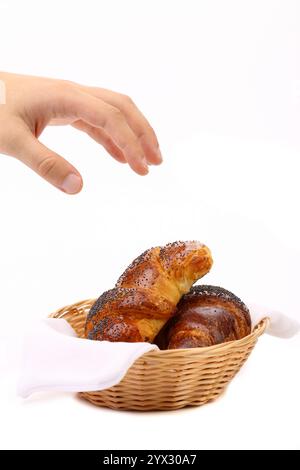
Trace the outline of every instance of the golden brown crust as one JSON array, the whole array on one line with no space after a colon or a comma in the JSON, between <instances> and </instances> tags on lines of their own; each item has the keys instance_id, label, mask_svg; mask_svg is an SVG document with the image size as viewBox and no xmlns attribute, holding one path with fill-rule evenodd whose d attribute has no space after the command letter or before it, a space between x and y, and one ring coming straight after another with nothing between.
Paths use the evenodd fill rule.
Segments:
<instances>
[{"instance_id":1,"label":"golden brown crust","mask_svg":"<svg viewBox=\"0 0 300 470\"><path fill-rule=\"evenodd\" d=\"M150 341L150 337L145 328L143 340L139 332L139 324L142 320L142 325L148 320L153 321L154 325L156 320L160 320L174 310L174 305L162 297L153 297L152 292L146 289L124 288L115 288L103 293L97 300L92 307L87 317L86 326L86 336L90 339L133 342L138 341ZM119 336L116 335L116 329L112 328L114 322L119 324L118 328ZM126 328L126 324L131 325L131 328ZM120 328L123 321L124 327ZM134 324L137 333L133 328ZM101 321L105 319L105 322Z\"/></svg>"},{"instance_id":2,"label":"golden brown crust","mask_svg":"<svg viewBox=\"0 0 300 470\"><path fill-rule=\"evenodd\" d=\"M213 264L211 253L208 247L196 241L190 241L186 242L179 241L170 243L160 249L159 256L161 265L168 274L172 281L176 283L180 293L180 297L189 291L190 287L199 279L209 272Z\"/></svg>"},{"instance_id":3,"label":"golden brown crust","mask_svg":"<svg viewBox=\"0 0 300 470\"><path fill-rule=\"evenodd\" d=\"M146 251L133 261L118 280L115 288L102 294L90 310L85 327L86 336L91 339L104 339L112 341L152 341L162 327L173 314L177 304L183 294L188 291L193 283L209 271L212 265L212 259L209 249L198 242L177 242L163 247L156 247Z\"/></svg>"},{"instance_id":4,"label":"golden brown crust","mask_svg":"<svg viewBox=\"0 0 300 470\"><path fill-rule=\"evenodd\" d=\"M104 340L113 341L124 341L124 338L130 338L132 342L142 341L142 339L137 326L130 318L126 318L125 322L123 315L115 315L113 316L105 316L99 319L98 323L95 326L90 332L87 337L89 339L104 341Z\"/></svg>"},{"instance_id":5,"label":"golden brown crust","mask_svg":"<svg viewBox=\"0 0 300 470\"><path fill-rule=\"evenodd\" d=\"M230 292L219 287L213 286L196 286L191 289L189 293L183 296L177 307L175 315L168 325L163 337L167 343L167 349L173 349L209 346L242 338L251 333L251 320L248 308L240 299Z\"/></svg>"},{"instance_id":6,"label":"golden brown crust","mask_svg":"<svg viewBox=\"0 0 300 470\"><path fill-rule=\"evenodd\" d=\"M140 255L130 264L119 278L116 284L116 287L122 286L124 287L128 286L132 287L151 288L155 287L155 283L160 274L160 268L157 262L157 258L160 250L157 246L156 248L152 248L145 251Z\"/></svg>"}]
</instances>

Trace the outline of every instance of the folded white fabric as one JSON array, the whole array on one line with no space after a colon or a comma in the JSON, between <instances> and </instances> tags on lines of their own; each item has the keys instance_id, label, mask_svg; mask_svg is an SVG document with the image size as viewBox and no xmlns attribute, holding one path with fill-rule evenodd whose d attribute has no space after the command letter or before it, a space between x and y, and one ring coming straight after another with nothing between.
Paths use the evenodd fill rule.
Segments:
<instances>
[{"instance_id":1,"label":"folded white fabric","mask_svg":"<svg viewBox=\"0 0 300 470\"><path fill-rule=\"evenodd\" d=\"M78 338L70 325L63 319L56 319L50 318L38 322L25 336L21 372L18 382L17 391L19 395L25 398L34 392L43 391L70 391L74 392L103 390L119 383L135 360L148 351L158 349L156 345L148 343L126 343L122 342L114 343L106 341L95 341Z\"/></svg>"},{"instance_id":2,"label":"folded white fabric","mask_svg":"<svg viewBox=\"0 0 300 470\"><path fill-rule=\"evenodd\" d=\"M251 303L247 303L251 313L252 324L255 325L261 321L264 318L269 317L269 322L266 331L270 335L279 337L284 338L290 338L297 334L300 330L300 323L294 319L278 311L272 310L266 307Z\"/></svg>"},{"instance_id":3,"label":"folded white fabric","mask_svg":"<svg viewBox=\"0 0 300 470\"><path fill-rule=\"evenodd\" d=\"M34 392L51 390L60 391L70 391L74 392L103 390L119 383L135 360L147 352L152 350L159 349L155 345L147 343L112 343L105 341L95 341L78 338L72 328L65 320L51 318L36 323L34 327L26 334L22 362L21 373L18 383L18 394L25 398ZM279 312L255 305L250 306L253 325L257 323L263 318L269 317L270 321L267 330L269 334L284 338L292 337L300 331L300 324L296 321Z\"/></svg>"}]
</instances>

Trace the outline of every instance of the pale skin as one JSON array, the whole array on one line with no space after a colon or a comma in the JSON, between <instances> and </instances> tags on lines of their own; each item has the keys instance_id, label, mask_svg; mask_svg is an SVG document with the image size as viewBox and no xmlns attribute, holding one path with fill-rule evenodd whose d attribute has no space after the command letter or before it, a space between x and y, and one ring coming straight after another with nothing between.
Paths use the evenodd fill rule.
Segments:
<instances>
[{"instance_id":1,"label":"pale skin","mask_svg":"<svg viewBox=\"0 0 300 470\"><path fill-rule=\"evenodd\" d=\"M127 163L138 175L146 175L148 171L148 165L162 163L162 158L157 138L152 128L147 120L131 99L126 95L101 88L84 86L70 81L11 74L0 71L0 79L5 87L5 103L0 101L0 153L15 157L57 188L69 194L77 194L82 188L82 178L77 169L62 157L41 143L39 137L47 125L71 125L75 128L86 133L99 144L103 146L112 157L121 163Z\"/></svg>"}]
</instances>

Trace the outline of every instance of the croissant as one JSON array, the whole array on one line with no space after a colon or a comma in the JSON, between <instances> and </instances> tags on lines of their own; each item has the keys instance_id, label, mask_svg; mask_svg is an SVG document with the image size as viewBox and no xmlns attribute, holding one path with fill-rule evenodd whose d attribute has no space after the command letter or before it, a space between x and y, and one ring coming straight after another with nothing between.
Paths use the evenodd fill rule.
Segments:
<instances>
[{"instance_id":1,"label":"croissant","mask_svg":"<svg viewBox=\"0 0 300 470\"><path fill-rule=\"evenodd\" d=\"M206 246L196 241L170 243L163 247L155 247L146 251L133 261L117 281L115 288L103 293L93 305L87 317L85 328L85 334L88 339L115 341L135 342L140 341L152 342L157 334L176 310L176 306L183 294L188 292L193 283L207 273L212 265L212 259L210 251Z\"/></svg>"},{"instance_id":2,"label":"croissant","mask_svg":"<svg viewBox=\"0 0 300 470\"><path fill-rule=\"evenodd\" d=\"M251 320L248 308L236 295L220 287L203 285L201 286L194 286L187 294L183 296L178 305L174 316L166 326L166 328L156 342L162 348L172 349L202 347L209 346L242 338L251 333Z\"/></svg>"}]
</instances>

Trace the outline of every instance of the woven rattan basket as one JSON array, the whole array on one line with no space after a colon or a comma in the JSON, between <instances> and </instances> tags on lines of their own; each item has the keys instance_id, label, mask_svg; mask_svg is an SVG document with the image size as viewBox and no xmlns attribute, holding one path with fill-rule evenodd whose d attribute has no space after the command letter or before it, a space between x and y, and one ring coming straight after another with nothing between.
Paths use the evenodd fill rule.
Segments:
<instances>
[{"instance_id":1,"label":"woven rattan basket","mask_svg":"<svg viewBox=\"0 0 300 470\"><path fill-rule=\"evenodd\" d=\"M251 334L242 339L209 347L188 349L153 351L146 353L133 364L119 384L103 391L89 392L80 392L79 396L98 406L103 406L120 410L172 410L191 405L202 405L220 396L230 381L240 369L249 356L255 345L259 336L264 332L267 325L267 317L255 326ZM63 318L69 322L79 337L83 337L86 316L94 300L86 300L63 308L52 314L52 318Z\"/></svg>"}]
</instances>

